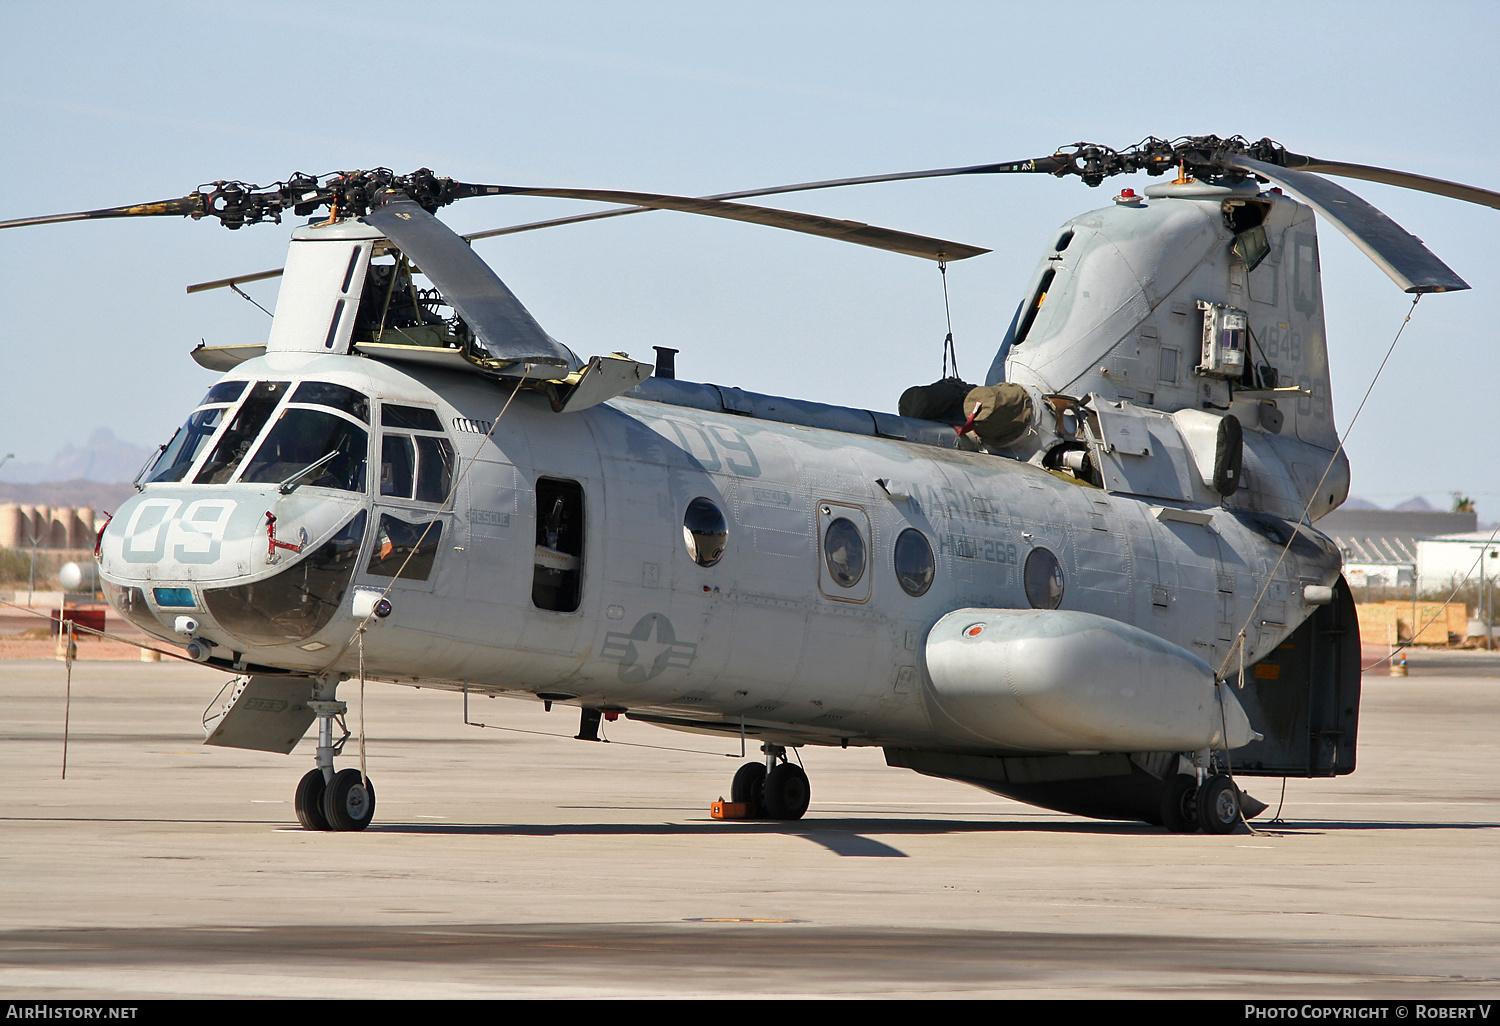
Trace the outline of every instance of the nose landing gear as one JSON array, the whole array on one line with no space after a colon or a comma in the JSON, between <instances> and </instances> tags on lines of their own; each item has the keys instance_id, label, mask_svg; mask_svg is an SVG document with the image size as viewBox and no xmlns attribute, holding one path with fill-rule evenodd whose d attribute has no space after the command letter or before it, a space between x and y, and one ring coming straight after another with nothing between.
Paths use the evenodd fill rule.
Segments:
<instances>
[{"instance_id":1,"label":"nose landing gear","mask_svg":"<svg viewBox=\"0 0 1500 1026\"><path fill-rule=\"evenodd\" d=\"M731 787L731 801L750 804L753 817L788 821L800 819L807 810L810 799L810 787L806 773L800 766L788 761L784 746L767 743L761 746L766 758L764 763L756 762L745 763L735 774Z\"/></svg>"},{"instance_id":2,"label":"nose landing gear","mask_svg":"<svg viewBox=\"0 0 1500 1026\"><path fill-rule=\"evenodd\" d=\"M356 831L365 829L372 820L375 807L375 793L372 783L359 770L351 769L335 772L333 762L351 735L342 719L348 705L332 697L334 684L318 682L313 690L316 697L307 703L319 719L319 743L316 756L317 766L304 775L296 787L294 805L298 821L305 829L327 831ZM333 741L333 726L336 719L342 735L337 741Z\"/></svg>"}]
</instances>

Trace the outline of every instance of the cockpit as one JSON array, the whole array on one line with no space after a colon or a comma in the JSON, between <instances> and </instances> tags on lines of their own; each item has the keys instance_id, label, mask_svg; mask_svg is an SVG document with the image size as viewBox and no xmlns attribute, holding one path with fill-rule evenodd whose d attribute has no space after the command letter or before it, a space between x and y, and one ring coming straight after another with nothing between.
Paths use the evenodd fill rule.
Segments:
<instances>
[{"instance_id":1,"label":"cockpit","mask_svg":"<svg viewBox=\"0 0 1500 1026\"><path fill-rule=\"evenodd\" d=\"M349 387L328 382L226 381L214 385L143 476L142 484L163 483L224 484L233 482L280 484L295 480L300 484L358 492L365 492L370 401L366 395Z\"/></svg>"},{"instance_id":2,"label":"cockpit","mask_svg":"<svg viewBox=\"0 0 1500 1026\"><path fill-rule=\"evenodd\" d=\"M445 531L440 511L456 480L456 452L436 408L417 399L384 401L359 388L327 380L251 379L216 382L138 480L142 492L124 506L101 538L100 572L112 604L149 633L176 640L190 620L194 642L213 660L237 661L239 650L297 646L310 653L327 647L313 637L330 625L360 575L372 587L391 577L427 581Z\"/></svg>"}]
</instances>

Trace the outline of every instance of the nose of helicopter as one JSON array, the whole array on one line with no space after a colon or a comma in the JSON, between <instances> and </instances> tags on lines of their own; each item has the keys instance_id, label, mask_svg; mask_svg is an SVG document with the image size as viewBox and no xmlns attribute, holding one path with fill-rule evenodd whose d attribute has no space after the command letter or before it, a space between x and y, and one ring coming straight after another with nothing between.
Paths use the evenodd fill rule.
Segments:
<instances>
[{"instance_id":1,"label":"nose of helicopter","mask_svg":"<svg viewBox=\"0 0 1500 1026\"><path fill-rule=\"evenodd\" d=\"M298 489L282 495L276 486L228 485L214 488L152 486L125 502L101 532L97 558L107 597L122 614L151 635L181 643L191 637L239 651L303 641L331 621L347 589L368 517L358 497L321 489Z\"/></svg>"}]
</instances>

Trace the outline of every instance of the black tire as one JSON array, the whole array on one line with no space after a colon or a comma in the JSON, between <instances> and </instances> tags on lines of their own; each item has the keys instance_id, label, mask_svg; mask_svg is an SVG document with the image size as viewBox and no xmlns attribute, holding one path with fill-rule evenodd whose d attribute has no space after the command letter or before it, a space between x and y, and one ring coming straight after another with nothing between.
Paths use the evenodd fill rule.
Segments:
<instances>
[{"instance_id":1,"label":"black tire","mask_svg":"<svg viewBox=\"0 0 1500 1026\"><path fill-rule=\"evenodd\" d=\"M810 799L810 788L807 776L800 766L790 763L783 763L770 770L765 779L764 790L765 816L777 820L799 820L807 810Z\"/></svg>"},{"instance_id":2,"label":"black tire","mask_svg":"<svg viewBox=\"0 0 1500 1026\"><path fill-rule=\"evenodd\" d=\"M1242 821L1239 792L1233 781L1227 776L1221 774L1210 777L1200 790L1197 813L1200 825L1207 834L1228 834L1235 830Z\"/></svg>"},{"instance_id":3,"label":"black tire","mask_svg":"<svg viewBox=\"0 0 1500 1026\"><path fill-rule=\"evenodd\" d=\"M1163 790L1160 807L1161 823L1170 833L1191 833L1199 829L1197 810L1198 787L1195 777L1185 774L1176 774L1168 781Z\"/></svg>"},{"instance_id":4,"label":"black tire","mask_svg":"<svg viewBox=\"0 0 1500 1026\"><path fill-rule=\"evenodd\" d=\"M764 764L757 762L747 762L740 767L735 774L731 786L731 801L749 803L751 816L758 818L764 816L764 785L767 774Z\"/></svg>"},{"instance_id":5,"label":"black tire","mask_svg":"<svg viewBox=\"0 0 1500 1026\"><path fill-rule=\"evenodd\" d=\"M372 820L375 807L375 792L372 784L362 778L362 774L356 769L347 769L337 773L327 787L323 801L323 810L331 829L338 831L357 831L365 829Z\"/></svg>"},{"instance_id":6,"label":"black tire","mask_svg":"<svg viewBox=\"0 0 1500 1026\"><path fill-rule=\"evenodd\" d=\"M326 788L326 782L321 768L315 768L302 777L295 790L294 806L298 822L307 830L327 831L331 829L323 808L323 801Z\"/></svg>"}]
</instances>

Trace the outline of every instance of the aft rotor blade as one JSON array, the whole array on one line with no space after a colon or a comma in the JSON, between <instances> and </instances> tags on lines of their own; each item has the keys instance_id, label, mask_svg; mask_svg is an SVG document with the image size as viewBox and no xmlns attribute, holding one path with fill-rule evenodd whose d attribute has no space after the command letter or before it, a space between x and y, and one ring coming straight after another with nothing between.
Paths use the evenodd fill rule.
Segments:
<instances>
[{"instance_id":1,"label":"aft rotor blade","mask_svg":"<svg viewBox=\"0 0 1500 1026\"><path fill-rule=\"evenodd\" d=\"M461 185L466 195L528 195L607 202L623 202L639 207L674 210L742 221L791 230L937 261L952 261L979 255L990 250L949 241L910 234L857 222L711 199L611 190L565 189L500 186Z\"/></svg>"},{"instance_id":2,"label":"aft rotor blade","mask_svg":"<svg viewBox=\"0 0 1500 1026\"><path fill-rule=\"evenodd\" d=\"M483 342L488 354L498 360L541 364L566 368L572 366L566 352L550 339L520 301L461 237L410 199L401 196L371 211L361 219L383 233L431 280Z\"/></svg>"},{"instance_id":3,"label":"aft rotor blade","mask_svg":"<svg viewBox=\"0 0 1500 1026\"><path fill-rule=\"evenodd\" d=\"M1068 164L1065 160L1052 156L1029 160L897 173L801 183L711 195L701 199L719 201L753 198L770 195L885 182L977 174L1012 173L1054 173ZM657 208L645 205L636 205L510 226L468 234L463 237L472 241L544 228L634 214Z\"/></svg>"},{"instance_id":4,"label":"aft rotor blade","mask_svg":"<svg viewBox=\"0 0 1500 1026\"><path fill-rule=\"evenodd\" d=\"M1470 286L1412 235L1374 206L1341 186L1315 174L1276 166L1241 155L1225 157L1226 163L1261 176L1296 192L1311 206L1343 232L1407 293L1418 293L1466 290Z\"/></svg>"},{"instance_id":5,"label":"aft rotor blade","mask_svg":"<svg viewBox=\"0 0 1500 1026\"><path fill-rule=\"evenodd\" d=\"M144 216L187 216L204 213L203 197L199 193L185 197L135 205L0 221L0 229L7 228L97 219Z\"/></svg>"},{"instance_id":6,"label":"aft rotor blade","mask_svg":"<svg viewBox=\"0 0 1500 1026\"><path fill-rule=\"evenodd\" d=\"M1500 210L1500 193L1476 187L1401 171L1359 164L1333 161L1298 154L1286 153L1287 166L1319 173L1359 179L1421 191L1490 207Z\"/></svg>"}]
</instances>

